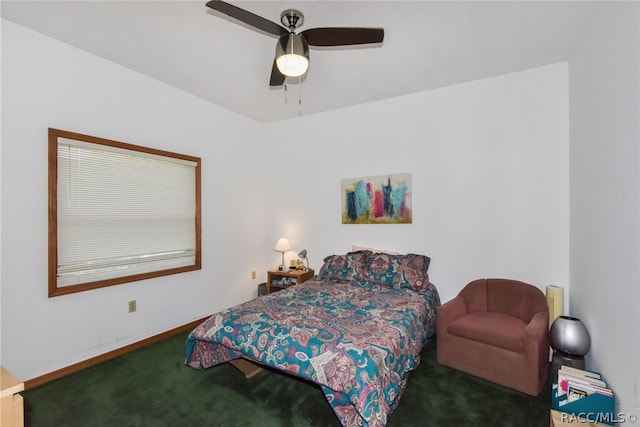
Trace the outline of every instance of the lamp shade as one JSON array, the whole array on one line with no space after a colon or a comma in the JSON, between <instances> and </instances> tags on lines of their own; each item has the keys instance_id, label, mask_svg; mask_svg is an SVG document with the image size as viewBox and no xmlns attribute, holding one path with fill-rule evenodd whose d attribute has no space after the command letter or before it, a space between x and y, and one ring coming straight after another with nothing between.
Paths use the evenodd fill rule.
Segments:
<instances>
[{"instance_id":1,"label":"lamp shade","mask_svg":"<svg viewBox=\"0 0 640 427\"><path fill-rule=\"evenodd\" d=\"M550 330L550 345L556 350L568 355L575 356L584 356L589 352L590 346L590 336L588 331L580 319L568 316L559 316L553 323Z\"/></svg>"},{"instance_id":2,"label":"lamp shade","mask_svg":"<svg viewBox=\"0 0 640 427\"><path fill-rule=\"evenodd\" d=\"M283 253L289 251L291 248L287 238L280 238L277 242L274 248L274 251L281 252Z\"/></svg>"},{"instance_id":3,"label":"lamp shade","mask_svg":"<svg viewBox=\"0 0 640 427\"><path fill-rule=\"evenodd\" d=\"M309 65L309 51L308 44L301 35L291 33L281 37L276 46L276 63L279 71L284 75L290 77L297 77L306 73Z\"/></svg>"}]
</instances>

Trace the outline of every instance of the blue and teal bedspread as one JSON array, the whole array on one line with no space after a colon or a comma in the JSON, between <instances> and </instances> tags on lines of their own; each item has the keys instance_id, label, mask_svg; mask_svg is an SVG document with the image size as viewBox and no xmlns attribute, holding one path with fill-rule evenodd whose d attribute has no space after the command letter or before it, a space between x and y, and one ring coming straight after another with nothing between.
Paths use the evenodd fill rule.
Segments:
<instances>
[{"instance_id":1,"label":"blue and teal bedspread","mask_svg":"<svg viewBox=\"0 0 640 427\"><path fill-rule=\"evenodd\" d=\"M346 283L319 280L317 276L303 284L244 303L213 315L190 333L186 343L186 364L197 369L204 369L243 356L314 382L320 385L329 403L344 426L363 426L376 427L386 425L388 416L395 408L406 385L408 373L419 365L421 349L435 333L436 309L440 302L436 288L430 285L420 290L363 284L355 281Z\"/></svg>"}]
</instances>

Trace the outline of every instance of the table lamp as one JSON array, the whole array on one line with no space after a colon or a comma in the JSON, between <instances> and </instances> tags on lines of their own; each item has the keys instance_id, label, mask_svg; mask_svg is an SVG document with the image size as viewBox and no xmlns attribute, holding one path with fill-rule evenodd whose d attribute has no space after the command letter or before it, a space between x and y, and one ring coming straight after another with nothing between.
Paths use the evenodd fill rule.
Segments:
<instances>
[{"instance_id":1,"label":"table lamp","mask_svg":"<svg viewBox=\"0 0 640 427\"><path fill-rule=\"evenodd\" d=\"M281 272L285 269L284 258L284 253L290 250L291 248L287 238L280 238L277 242L274 248L274 251L279 252L281 252L282 256L281 266L280 264L278 268Z\"/></svg>"},{"instance_id":2,"label":"table lamp","mask_svg":"<svg viewBox=\"0 0 640 427\"><path fill-rule=\"evenodd\" d=\"M298 257L301 259L306 261L306 269L309 270L309 264L307 256L307 251L308 250L304 249L298 253Z\"/></svg>"}]
</instances>

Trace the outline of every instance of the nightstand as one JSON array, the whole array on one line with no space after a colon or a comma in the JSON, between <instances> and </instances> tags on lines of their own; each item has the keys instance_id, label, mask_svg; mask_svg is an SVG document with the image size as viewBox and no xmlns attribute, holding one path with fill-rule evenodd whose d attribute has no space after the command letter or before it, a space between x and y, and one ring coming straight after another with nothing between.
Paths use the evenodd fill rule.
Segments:
<instances>
[{"instance_id":1,"label":"nightstand","mask_svg":"<svg viewBox=\"0 0 640 427\"><path fill-rule=\"evenodd\" d=\"M314 271L311 269L307 270L291 270L285 271L273 270L269 270L267 276L267 294L295 285L300 284L310 279L314 276Z\"/></svg>"},{"instance_id":2,"label":"nightstand","mask_svg":"<svg viewBox=\"0 0 640 427\"><path fill-rule=\"evenodd\" d=\"M0 425L4 426L19 427L24 426L24 408L23 399L19 392L24 390L24 384L3 367L0 366L1 401L0 418Z\"/></svg>"}]
</instances>

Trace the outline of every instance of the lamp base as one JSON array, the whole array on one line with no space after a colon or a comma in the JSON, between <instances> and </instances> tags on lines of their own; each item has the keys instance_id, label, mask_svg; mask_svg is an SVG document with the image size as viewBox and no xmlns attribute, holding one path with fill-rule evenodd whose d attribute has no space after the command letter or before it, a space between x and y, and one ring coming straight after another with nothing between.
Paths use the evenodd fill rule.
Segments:
<instances>
[{"instance_id":1,"label":"lamp base","mask_svg":"<svg viewBox=\"0 0 640 427\"><path fill-rule=\"evenodd\" d=\"M558 371L562 365L568 366L584 370L586 365L584 356L575 356L563 353L557 350L554 350L552 358L551 369L551 383L557 382L558 378Z\"/></svg>"}]
</instances>

